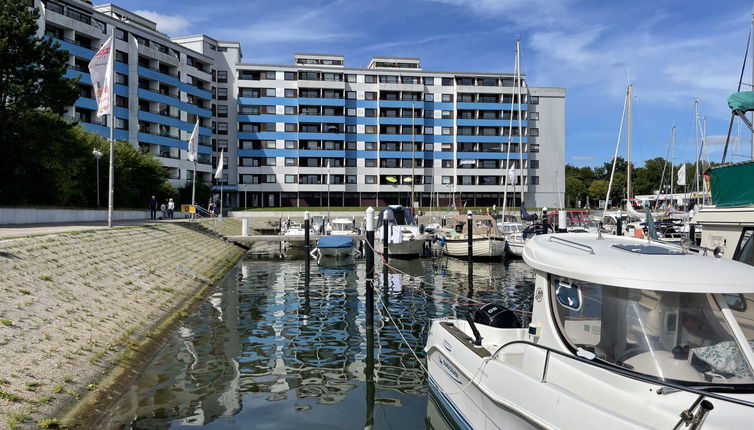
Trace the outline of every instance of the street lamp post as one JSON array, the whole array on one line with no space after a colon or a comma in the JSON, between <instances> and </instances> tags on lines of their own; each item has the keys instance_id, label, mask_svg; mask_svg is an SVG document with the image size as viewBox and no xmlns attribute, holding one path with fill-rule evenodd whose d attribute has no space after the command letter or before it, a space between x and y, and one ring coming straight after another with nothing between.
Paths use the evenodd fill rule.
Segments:
<instances>
[{"instance_id":1,"label":"street lamp post","mask_svg":"<svg viewBox=\"0 0 754 430\"><path fill-rule=\"evenodd\" d=\"M95 148L92 153L96 159L96 205L98 209L100 206L100 194L99 165L99 161L102 155L102 152Z\"/></svg>"}]
</instances>

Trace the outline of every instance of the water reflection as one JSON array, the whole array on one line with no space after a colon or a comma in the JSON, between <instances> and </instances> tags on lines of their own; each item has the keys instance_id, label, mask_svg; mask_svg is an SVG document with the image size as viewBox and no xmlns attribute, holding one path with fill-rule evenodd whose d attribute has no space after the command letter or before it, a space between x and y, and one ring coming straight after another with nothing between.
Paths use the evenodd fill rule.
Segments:
<instances>
[{"instance_id":1,"label":"water reflection","mask_svg":"<svg viewBox=\"0 0 754 430\"><path fill-rule=\"evenodd\" d=\"M325 269L312 264L308 273L305 261L278 254L255 253L245 260L221 282L213 296L183 323L119 404L104 428L162 429L202 425L208 428L295 428L303 425L321 428L424 428L427 409L426 377L422 365L424 344L430 319L438 316L463 315L483 302L498 301L519 308L530 308L533 273L522 261L475 264L473 281L467 279L466 262L451 259L391 261L386 284L379 265L376 274L374 330L365 328L364 261L351 268Z\"/></svg>"}]
</instances>

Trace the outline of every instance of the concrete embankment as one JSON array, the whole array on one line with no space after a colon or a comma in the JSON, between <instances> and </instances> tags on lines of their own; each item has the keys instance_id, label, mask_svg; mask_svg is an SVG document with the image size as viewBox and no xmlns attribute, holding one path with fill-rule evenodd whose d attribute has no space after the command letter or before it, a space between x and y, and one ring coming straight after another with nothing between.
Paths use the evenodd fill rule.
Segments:
<instances>
[{"instance_id":1,"label":"concrete embankment","mask_svg":"<svg viewBox=\"0 0 754 430\"><path fill-rule=\"evenodd\" d=\"M0 241L0 429L54 427L56 423L84 428L80 420L94 419L117 393L117 387L125 383L160 345L163 335L185 316L195 302L203 299L213 284L244 255L244 250L215 236L207 229L191 223L178 223L116 228ZM240 221L224 219L222 227L230 233L240 234Z\"/></svg>"}]
</instances>

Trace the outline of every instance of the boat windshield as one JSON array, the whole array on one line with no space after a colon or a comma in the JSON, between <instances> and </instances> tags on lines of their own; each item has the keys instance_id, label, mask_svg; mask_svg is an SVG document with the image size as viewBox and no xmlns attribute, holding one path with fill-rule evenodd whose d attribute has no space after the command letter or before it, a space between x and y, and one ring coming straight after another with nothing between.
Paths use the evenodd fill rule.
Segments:
<instances>
[{"instance_id":1,"label":"boat windshield","mask_svg":"<svg viewBox=\"0 0 754 430\"><path fill-rule=\"evenodd\" d=\"M637 372L690 385L754 384L754 375L717 303L712 295L704 293L670 292L621 288L553 277L551 288L551 296L561 334L572 347L581 348L594 353L598 359ZM728 305L749 342L748 349L754 342L754 295L721 295Z\"/></svg>"},{"instance_id":2,"label":"boat windshield","mask_svg":"<svg viewBox=\"0 0 754 430\"><path fill-rule=\"evenodd\" d=\"M521 232L523 231L523 226L520 224L503 224L501 230L506 234Z\"/></svg>"},{"instance_id":3,"label":"boat windshield","mask_svg":"<svg viewBox=\"0 0 754 430\"><path fill-rule=\"evenodd\" d=\"M353 224L350 222L345 223L341 222L334 222L332 225L332 231L339 231L344 232L348 231L349 232L353 230Z\"/></svg>"}]
</instances>

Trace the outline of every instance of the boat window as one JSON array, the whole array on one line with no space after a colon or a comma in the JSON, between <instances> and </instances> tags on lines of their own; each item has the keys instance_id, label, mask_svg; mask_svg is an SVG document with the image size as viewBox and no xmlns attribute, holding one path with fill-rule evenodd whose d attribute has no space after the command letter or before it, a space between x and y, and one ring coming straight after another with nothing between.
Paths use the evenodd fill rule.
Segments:
<instances>
[{"instance_id":1,"label":"boat window","mask_svg":"<svg viewBox=\"0 0 754 430\"><path fill-rule=\"evenodd\" d=\"M578 286L562 280L556 280L555 293L559 304L567 308L578 311L581 307L581 303L582 303L580 290Z\"/></svg>"},{"instance_id":2,"label":"boat window","mask_svg":"<svg viewBox=\"0 0 754 430\"><path fill-rule=\"evenodd\" d=\"M734 256L733 259L750 265L754 265L754 229L745 229L743 232Z\"/></svg>"},{"instance_id":3,"label":"boat window","mask_svg":"<svg viewBox=\"0 0 754 430\"><path fill-rule=\"evenodd\" d=\"M564 340L575 349L579 347L594 353L598 359L622 368L649 375L692 385L739 384L754 384L754 376L714 298L710 294L655 291L614 287L563 278L553 277L551 285L551 295L558 327ZM747 305L752 296L725 295L725 300L729 303L747 339L754 340L754 307ZM578 308L568 299L581 301ZM574 294L575 285L579 294Z\"/></svg>"}]
</instances>

